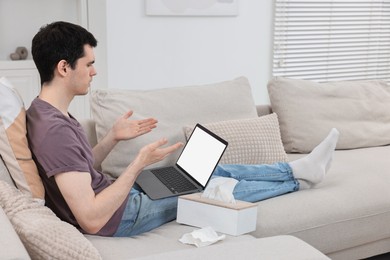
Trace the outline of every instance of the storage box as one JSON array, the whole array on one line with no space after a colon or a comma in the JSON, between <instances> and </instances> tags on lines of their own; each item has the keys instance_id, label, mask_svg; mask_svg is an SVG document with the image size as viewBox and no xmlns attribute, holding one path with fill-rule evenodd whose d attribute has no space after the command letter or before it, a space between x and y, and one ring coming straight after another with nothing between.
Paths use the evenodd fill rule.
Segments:
<instances>
[{"instance_id":1,"label":"storage box","mask_svg":"<svg viewBox=\"0 0 390 260\"><path fill-rule=\"evenodd\" d=\"M211 226L215 230L219 232L235 236L241 235L256 230L257 212L257 204L236 200L236 204L222 202L201 197L201 193L196 193L194 194L180 196L178 202L177 223L185 224L202 228L207 226Z\"/></svg>"}]
</instances>

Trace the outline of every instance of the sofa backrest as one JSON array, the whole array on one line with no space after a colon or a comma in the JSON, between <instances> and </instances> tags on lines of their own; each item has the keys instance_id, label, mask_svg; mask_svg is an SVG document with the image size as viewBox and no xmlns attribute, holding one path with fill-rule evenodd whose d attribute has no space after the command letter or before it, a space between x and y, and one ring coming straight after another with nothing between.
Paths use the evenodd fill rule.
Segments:
<instances>
[{"instance_id":1,"label":"sofa backrest","mask_svg":"<svg viewBox=\"0 0 390 260\"><path fill-rule=\"evenodd\" d=\"M271 105L267 104L263 105L256 105L256 107L257 113L259 117L262 116L267 115L272 113L272 110Z\"/></svg>"},{"instance_id":2,"label":"sofa backrest","mask_svg":"<svg viewBox=\"0 0 390 260\"><path fill-rule=\"evenodd\" d=\"M80 120L80 123L84 129L88 138L88 140L92 147L93 147L97 144L96 125L94 120L89 118L90 119L86 119ZM256 105L256 108L258 116L262 116L267 115L272 113L272 110L270 105L268 104L264 104L266 105Z\"/></svg>"},{"instance_id":3,"label":"sofa backrest","mask_svg":"<svg viewBox=\"0 0 390 260\"><path fill-rule=\"evenodd\" d=\"M83 127L86 133L88 140L91 145L91 147L93 147L97 144L98 140L97 139L96 128L96 124L94 120L92 119L84 119L80 121L81 126ZM272 112L271 106L268 104L264 104L266 105L256 105L256 107L257 113L259 117L262 116L271 114Z\"/></svg>"},{"instance_id":4,"label":"sofa backrest","mask_svg":"<svg viewBox=\"0 0 390 260\"><path fill-rule=\"evenodd\" d=\"M170 143L185 142L185 137L182 129L187 126L193 127L197 123L203 124L223 121L258 117L249 82L244 76L236 79L204 85L197 85L173 87L161 89L145 90L116 89L112 88L105 90L101 89L92 91L91 96L91 105L92 115L96 123L96 131L98 139L103 138L111 128L115 120L130 110L134 112L131 119L140 119L155 117L158 121L158 128L147 135L120 143L116 146L102 163L103 171L117 178L136 156L142 147L163 137L167 138ZM179 150L152 166L172 165L179 154Z\"/></svg>"}]
</instances>

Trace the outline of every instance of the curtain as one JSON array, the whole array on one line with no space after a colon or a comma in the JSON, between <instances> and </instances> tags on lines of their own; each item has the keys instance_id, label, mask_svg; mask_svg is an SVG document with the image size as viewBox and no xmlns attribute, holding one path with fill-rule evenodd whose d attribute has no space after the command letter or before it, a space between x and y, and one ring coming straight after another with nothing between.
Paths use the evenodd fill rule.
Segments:
<instances>
[{"instance_id":1,"label":"curtain","mask_svg":"<svg viewBox=\"0 0 390 260\"><path fill-rule=\"evenodd\" d=\"M273 52L273 76L277 76L313 80L319 82L342 80L382 79L390 83L390 0L275 0Z\"/></svg>"}]
</instances>

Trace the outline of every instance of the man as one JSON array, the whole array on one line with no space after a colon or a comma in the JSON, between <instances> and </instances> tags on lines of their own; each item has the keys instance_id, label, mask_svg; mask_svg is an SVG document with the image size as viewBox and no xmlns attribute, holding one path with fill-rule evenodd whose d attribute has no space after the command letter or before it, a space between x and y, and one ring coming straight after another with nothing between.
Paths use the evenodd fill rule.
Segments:
<instances>
[{"instance_id":1,"label":"man","mask_svg":"<svg viewBox=\"0 0 390 260\"><path fill-rule=\"evenodd\" d=\"M80 26L64 22L56 22L41 28L32 40L32 54L41 78L41 91L27 112L28 139L46 191L46 203L61 219L74 225L86 233L107 236L131 236L148 231L176 218L177 198L170 198L153 201L133 184L143 168L161 160L182 146L181 142L168 146L165 137L142 148L134 160L126 169L119 178L112 182L96 169L118 142L146 134L156 127L157 120L150 118L142 120L129 120L133 112L128 112L117 120L112 128L96 147L91 148L79 123L68 112L69 105L75 96L87 94L93 77L96 73L94 66L95 59L93 49L98 44L93 35ZM307 157L290 163L279 163L272 165L219 165L213 175L235 178L239 181L234 190L234 196L240 200L255 201L295 191L304 186L320 183L330 165L332 156L338 137L338 132L334 129L324 141Z\"/></svg>"}]
</instances>

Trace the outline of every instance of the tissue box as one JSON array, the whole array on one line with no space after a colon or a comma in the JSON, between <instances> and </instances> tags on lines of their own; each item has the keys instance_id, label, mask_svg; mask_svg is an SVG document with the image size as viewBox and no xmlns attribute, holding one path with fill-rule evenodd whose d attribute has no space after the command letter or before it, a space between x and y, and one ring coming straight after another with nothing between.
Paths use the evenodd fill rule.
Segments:
<instances>
[{"instance_id":1,"label":"tissue box","mask_svg":"<svg viewBox=\"0 0 390 260\"><path fill-rule=\"evenodd\" d=\"M219 232L235 236L241 235L256 230L257 212L257 204L236 200L236 204L219 201L201 197L201 193L196 193L194 194L186 195L178 197L178 203L177 222L183 224L199 227L201 228L210 226L215 230Z\"/></svg>"}]
</instances>

